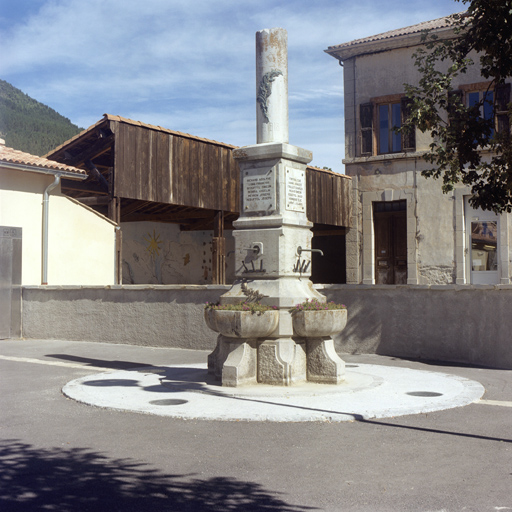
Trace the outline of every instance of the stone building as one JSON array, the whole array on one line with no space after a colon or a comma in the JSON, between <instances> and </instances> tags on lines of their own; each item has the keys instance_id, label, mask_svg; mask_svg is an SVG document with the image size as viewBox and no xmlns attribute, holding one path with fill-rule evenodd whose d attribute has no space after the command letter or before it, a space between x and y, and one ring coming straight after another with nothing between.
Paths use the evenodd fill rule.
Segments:
<instances>
[{"instance_id":1,"label":"stone building","mask_svg":"<svg viewBox=\"0 0 512 512\"><path fill-rule=\"evenodd\" d=\"M422 157L429 149L431 137L417 130L409 136L398 135L393 129L401 124L405 102L404 84L417 84L420 76L411 57L421 43L422 32L428 28L441 38L454 37L446 17L330 47L325 51L336 58L343 67L345 120L346 174L352 177L354 198L352 228L346 237L347 259L347 284L509 284L511 272L511 217L473 209L468 203L471 193L468 187L458 187L451 193L443 195L440 181L424 178L420 173L431 166ZM482 97L489 85L481 75L476 63L453 84L468 105ZM501 103L510 101L510 83L498 91L490 90L487 97L493 102L499 94ZM492 107L481 115L494 115Z\"/></svg>"}]
</instances>

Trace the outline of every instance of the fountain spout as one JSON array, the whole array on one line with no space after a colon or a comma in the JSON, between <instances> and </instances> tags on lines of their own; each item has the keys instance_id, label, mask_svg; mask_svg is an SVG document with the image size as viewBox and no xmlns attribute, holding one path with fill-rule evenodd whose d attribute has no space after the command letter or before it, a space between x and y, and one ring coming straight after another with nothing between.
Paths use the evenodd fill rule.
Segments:
<instances>
[{"instance_id":1,"label":"fountain spout","mask_svg":"<svg viewBox=\"0 0 512 512\"><path fill-rule=\"evenodd\" d=\"M322 256L324 256L324 254L322 250L318 249L304 249L300 246L298 246L297 249L297 255L300 256L302 252L309 252L313 253L314 252L318 253Z\"/></svg>"}]
</instances>

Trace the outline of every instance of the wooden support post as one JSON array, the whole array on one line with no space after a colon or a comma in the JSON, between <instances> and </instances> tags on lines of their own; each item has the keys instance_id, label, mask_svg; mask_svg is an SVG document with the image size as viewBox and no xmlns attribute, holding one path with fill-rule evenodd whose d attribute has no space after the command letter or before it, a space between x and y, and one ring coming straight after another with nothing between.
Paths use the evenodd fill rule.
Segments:
<instances>
[{"instance_id":1,"label":"wooden support post","mask_svg":"<svg viewBox=\"0 0 512 512\"><path fill-rule=\"evenodd\" d=\"M212 284L225 284L225 270L226 254L225 249L224 226L224 211L217 211L214 220L214 226L212 244Z\"/></svg>"},{"instance_id":2,"label":"wooden support post","mask_svg":"<svg viewBox=\"0 0 512 512\"><path fill-rule=\"evenodd\" d=\"M108 205L108 217L119 225L119 229L116 229L116 284L122 284L122 233L120 228L121 212L121 199L117 197L113 197L110 201Z\"/></svg>"}]
</instances>

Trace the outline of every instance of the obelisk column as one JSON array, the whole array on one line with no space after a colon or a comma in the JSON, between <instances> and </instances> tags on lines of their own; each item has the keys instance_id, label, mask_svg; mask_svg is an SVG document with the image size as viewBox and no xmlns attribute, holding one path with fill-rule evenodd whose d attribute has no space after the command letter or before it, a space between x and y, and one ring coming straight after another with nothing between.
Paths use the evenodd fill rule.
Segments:
<instances>
[{"instance_id":1,"label":"obelisk column","mask_svg":"<svg viewBox=\"0 0 512 512\"><path fill-rule=\"evenodd\" d=\"M257 143L282 142L287 144L289 140L288 129L288 75L287 52L287 31L281 28L263 29L256 33L256 68L257 122Z\"/></svg>"}]
</instances>

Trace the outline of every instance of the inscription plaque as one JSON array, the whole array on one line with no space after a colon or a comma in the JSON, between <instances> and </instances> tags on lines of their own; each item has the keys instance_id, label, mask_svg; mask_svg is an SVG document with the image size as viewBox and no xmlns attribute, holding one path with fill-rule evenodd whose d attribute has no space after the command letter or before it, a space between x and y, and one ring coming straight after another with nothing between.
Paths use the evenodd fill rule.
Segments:
<instances>
[{"instance_id":1,"label":"inscription plaque","mask_svg":"<svg viewBox=\"0 0 512 512\"><path fill-rule=\"evenodd\" d=\"M266 168L245 169L243 179L243 207L244 211L271 211L275 210L276 199L274 170Z\"/></svg>"},{"instance_id":2,"label":"inscription plaque","mask_svg":"<svg viewBox=\"0 0 512 512\"><path fill-rule=\"evenodd\" d=\"M286 192L286 209L292 211L301 212L305 212L306 204L306 194L305 175L305 171L287 167L286 172L285 186Z\"/></svg>"}]
</instances>

